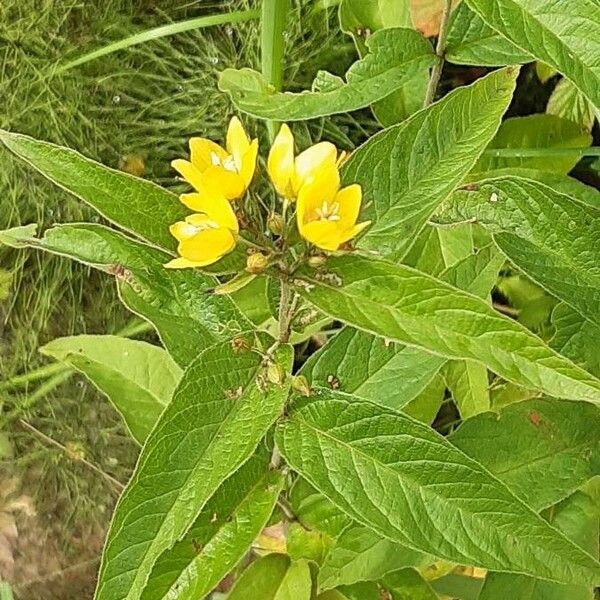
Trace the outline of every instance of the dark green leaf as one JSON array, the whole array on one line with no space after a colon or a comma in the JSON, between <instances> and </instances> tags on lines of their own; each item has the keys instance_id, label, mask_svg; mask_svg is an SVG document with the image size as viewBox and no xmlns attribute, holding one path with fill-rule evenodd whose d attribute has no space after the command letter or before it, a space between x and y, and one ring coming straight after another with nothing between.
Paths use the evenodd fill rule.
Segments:
<instances>
[{"instance_id":1,"label":"dark green leaf","mask_svg":"<svg viewBox=\"0 0 600 600\"><path fill-rule=\"evenodd\" d=\"M46 231L43 238L32 237L35 231L24 227L17 228L0 233L0 241L15 246L28 246L69 257L114 275L119 285L120 297L129 309L152 323L156 328L167 350L180 365L186 366L206 347L220 340L230 339L251 326L228 297L212 295L211 291L216 284L216 279L197 270L168 270L163 265L171 258L162 251L130 239L119 233L101 225L89 224L68 224L54 227Z\"/></svg>"},{"instance_id":2,"label":"dark green leaf","mask_svg":"<svg viewBox=\"0 0 600 600\"><path fill-rule=\"evenodd\" d=\"M515 177L504 177L492 180L484 181L454 195L452 199L439 210L436 220L447 223L474 219L494 233L494 240L502 252L519 268L549 292L563 300L592 323L600 325L600 247L597 242L600 238L600 209L580 202L539 183Z\"/></svg>"},{"instance_id":3,"label":"dark green leaf","mask_svg":"<svg viewBox=\"0 0 600 600\"><path fill-rule=\"evenodd\" d=\"M161 600L174 596L179 600L195 600L208 594L220 581L244 556L270 517L283 483L281 473L268 470L268 453L264 452L253 457L219 487L182 541L159 557L153 569L147 586L141 596L141 600Z\"/></svg>"},{"instance_id":4,"label":"dark green leaf","mask_svg":"<svg viewBox=\"0 0 600 600\"><path fill-rule=\"evenodd\" d=\"M532 62L533 57L516 46L492 29L475 13L468 6L467 2L462 2L452 14L447 41L446 57L449 62L466 65L498 66Z\"/></svg>"},{"instance_id":5,"label":"dark green leaf","mask_svg":"<svg viewBox=\"0 0 600 600\"><path fill-rule=\"evenodd\" d=\"M322 271L315 271L307 267L300 270L294 282L300 294L322 311L349 324L382 337L416 346L448 358L458 358L478 361L508 380L541 390L553 396L600 402L600 382L592 376L552 350L539 338L514 321L499 314L485 301L408 267L357 255L330 257Z\"/></svg>"},{"instance_id":6,"label":"dark green leaf","mask_svg":"<svg viewBox=\"0 0 600 600\"><path fill-rule=\"evenodd\" d=\"M470 86L458 89L439 102L417 113L405 121L374 136L353 153L343 171L344 181L362 185L366 217L374 221L360 241L358 245L392 258L399 258L404 255L437 207L464 179L495 134L503 114L511 100L518 69L509 68L494 72Z\"/></svg>"},{"instance_id":7,"label":"dark green leaf","mask_svg":"<svg viewBox=\"0 0 600 600\"><path fill-rule=\"evenodd\" d=\"M600 429L600 410L595 406L581 402L574 403L555 399L535 399L512 404L502 409L499 414L488 412L467 420L449 437L450 441L466 454L476 460L505 483L518 496L527 504L538 511L563 499L595 474L600 474L600 441L597 436Z\"/></svg>"},{"instance_id":8,"label":"dark green leaf","mask_svg":"<svg viewBox=\"0 0 600 600\"><path fill-rule=\"evenodd\" d=\"M421 70L433 64L434 56L431 44L420 34L410 29L392 28L375 32L366 43L369 53L350 68L346 75L345 85L328 86L326 92L305 91L300 93L280 92L269 86L259 73L250 69L226 69L221 73L219 84L221 90L229 93L237 108L256 117L281 121L302 120L355 110L369 105L387 96L402 86Z\"/></svg>"},{"instance_id":9,"label":"dark green leaf","mask_svg":"<svg viewBox=\"0 0 600 600\"><path fill-rule=\"evenodd\" d=\"M312 398L303 400L278 427L277 444L289 464L349 515L388 538L450 561L498 570L528 574L566 583L589 584L600 579L600 564L544 521L484 468L463 453L430 428L400 413L371 403L349 399L343 394L322 390Z\"/></svg>"},{"instance_id":10,"label":"dark green leaf","mask_svg":"<svg viewBox=\"0 0 600 600\"><path fill-rule=\"evenodd\" d=\"M266 374L267 368L262 355L273 341L263 335L249 338L257 351L236 351L228 341L208 348L188 368L170 403L146 442L133 477L120 500L115 512L104 553L96 596L97 600L137 599L141 596L154 565L161 555L185 535L206 503L224 481L251 456L267 430L281 412L287 395L290 376L280 385L270 383ZM272 359L286 374L291 370L292 348L284 345L277 348Z\"/></svg>"},{"instance_id":11,"label":"dark green leaf","mask_svg":"<svg viewBox=\"0 0 600 600\"><path fill-rule=\"evenodd\" d=\"M391 594L393 600L438 600L438 597L429 584L415 569L404 569L388 575L383 579L383 584Z\"/></svg>"},{"instance_id":12,"label":"dark green leaf","mask_svg":"<svg viewBox=\"0 0 600 600\"><path fill-rule=\"evenodd\" d=\"M597 41L600 37L600 4L595 0L572 0L568 2L557 2L553 0L467 0L470 7L492 28L522 50L561 72L575 83L597 107L600 107L600 61L598 57Z\"/></svg>"},{"instance_id":13,"label":"dark green leaf","mask_svg":"<svg viewBox=\"0 0 600 600\"><path fill-rule=\"evenodd\" d=\"M10 150L56 184L90 205L107 219L126 230L133 233L147 241L169 249L176 248L176 240L169 234L169 225L184 218L189 212L178 200L177 196L146 180L104 166L83 156L72 150L25 136L0 130L0 141Z\"/></svg>"}]
</instances>

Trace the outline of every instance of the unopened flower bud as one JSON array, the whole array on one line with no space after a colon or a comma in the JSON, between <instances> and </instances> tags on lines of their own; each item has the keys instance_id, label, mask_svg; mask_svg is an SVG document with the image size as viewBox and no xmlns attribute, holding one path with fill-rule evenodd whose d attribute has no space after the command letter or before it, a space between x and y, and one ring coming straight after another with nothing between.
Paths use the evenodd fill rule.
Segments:
<instances>
[{"instance_id":1,"label":"unopened flower bud","mask_svg":"<svg viewBox=\"0 0 600 600\"><path fill-rule=\"evenodd\" d=\"M268 257L260 252L255 252L247 257L246 267L246 271L252 274L259 274L263 272L267 267L269 263Z\"/></svg>"},{"instance_id":2,"label":"unopened flower bud","mask_svg":"<svg viewBox=\"0 0 600 600\"><path fill-rule=\"evenodd\" d=\"M309 257L308 262L309 266L313 267L314 268L318 268L324 265L327 259L324 255L315 255Z\"/></svg>"},{"instance_id":3,"label":"unopened flower bud","mask_svg":"<svg viewBox=\"0 0 600 600\"><path fill-rule=\"evenodd\" d=\"M304 396L311 396L311 388L306 377L300 375L293 377L292 382L292 388Z\"/></svg>"},{"instance_id":4,"label":"unopened flower bud","mask_svg":"<svg viewBox=\"0 0 600 600\"><path fill-rule=\"evenodd\" d=\"M285 379L285 373L281 366L277 364L273 363L267 367L266 375L268 380L272 383L277 385L281 385Z\"/></svg>"},{"instance_id":5,"label":"unopened flower bud","mask_svg":"<svg viewBox=\"0 0 600 600\"><path fill-rule=\"evenodd\" d=\"M285 227L285 223L282 216L276 213L271 213L268 218L267 223L268 227L270 231L277 235L282 235Z\"/></svg>"}]
</instances>

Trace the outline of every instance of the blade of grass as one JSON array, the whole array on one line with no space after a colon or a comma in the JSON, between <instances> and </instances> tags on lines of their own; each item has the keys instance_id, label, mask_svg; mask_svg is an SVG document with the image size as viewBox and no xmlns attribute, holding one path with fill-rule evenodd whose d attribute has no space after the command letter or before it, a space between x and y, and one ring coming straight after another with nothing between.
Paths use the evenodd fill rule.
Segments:
<instances>
[{"instance_id":1,"label":"blade of grass","mask_svg":"<svg viewBox=\"0 0 600 600\"><path fill-rule=\"evenodd\" d=\"M131 36L102 47L65 64L58 66L51 75L59 74L108 54L150 41L188 31L205 27L226 24L234 24L258 18L259 10L247 10L245 11L236 11L215 15L204 16L154 28Z\"/></svg>"}]
</instances>

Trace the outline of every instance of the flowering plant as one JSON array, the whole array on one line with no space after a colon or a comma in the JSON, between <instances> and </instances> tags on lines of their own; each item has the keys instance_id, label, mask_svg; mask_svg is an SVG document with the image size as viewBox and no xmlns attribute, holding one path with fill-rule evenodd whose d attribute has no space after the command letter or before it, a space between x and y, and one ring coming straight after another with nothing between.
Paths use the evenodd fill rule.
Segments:
<instances>
[{"instance_id":1,"label":"flowering plant","mask_svg":"<svg viewBox=\"0 0 600 600\"><path fill-rule=\"evenodd\" d=\"M237 116L231 118L223 146L207 138L191 137L189 158L172 161L186 191L179 196L153 183L97 164L73 151L11 132L0 131L0 140L9 150L98 211L107 222L59 224L37 236L35 224L0 232L0 243L65 255L114 276L124 305L152 325L156 344L112 336L79 336L54 340L43 351L81 371L108 395L141 449L138 464L115 509L99 573L96 600L201 599L223 584L231 599L319 600L470 597L464 581L484 600L509 597L516 589L541 589L539 597L586 598L600 578L597 541L597 486L600 374L596 352L600 338L598 192L567 175L585 148L530 148L542 127L551 127L548 140L570 129L554 115L503 118L519 81L519 64L538 59L564 74L576 101L599 109L600 71L592 56L600 36L600 20L591 0L552 3L552 20L545 0L465 0L450 17L452 2L446 1L436 47L400 15L390 26L382 3L342 0L339 17L362 55L343 78L320 72L311 91L281 92L268 71L224 70L219 84L239 113L268 123L252 140ZM327 139L299 145L301 121L370 108L382 128L346 154ZM552 335L530 325L505 273L537 286L553 308L547 319ZM444 61L499 67L436 100Z\"/></svg>"}]
</instances>

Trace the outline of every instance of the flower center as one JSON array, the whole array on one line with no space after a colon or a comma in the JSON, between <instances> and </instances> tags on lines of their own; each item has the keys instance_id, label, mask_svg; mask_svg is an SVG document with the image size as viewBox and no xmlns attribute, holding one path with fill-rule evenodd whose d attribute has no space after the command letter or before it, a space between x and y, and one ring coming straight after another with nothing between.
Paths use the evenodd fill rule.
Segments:
<instances>
[{"instance_id":1,"label":"flower center","mask_svg":"<svg viewBox=\"0 0 600 600\"><path fill-rule=\"evenodd\" d=\"M193 224L187 223L185 227L184 234L187 236L192 237L198 233L202 231L213 229L219 229L219 225L214 221L208 219L204 221L197 224Z\"/></svg>"},{"instance_id":2,"label":"flower center","mask_svg":"<svg viewBox=\"0 0 600 600\"><path fill-rule=\"evenodd\" d=\"M326 201L324 201L320 208L316 208L315 212L319 220L332 221L340 221L339 210L340 207L338 202L334 202L330 204Z\"/></svg>"},{"instance_id":3,"label":"flower center","mask_svg":"<svg viewBox=\"0 0 600 600\"><path fill-rule=\"evenodd\" d=\"M222 159L214 152L211 152L211 163L215 166L219 166L230 172L239 173L235 163L233 156L229 155L226 158Z\"/></svg>"}]
</instances>

